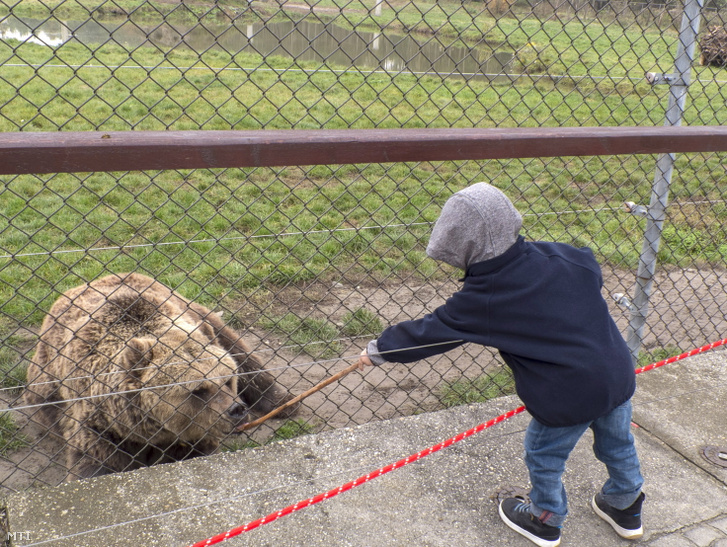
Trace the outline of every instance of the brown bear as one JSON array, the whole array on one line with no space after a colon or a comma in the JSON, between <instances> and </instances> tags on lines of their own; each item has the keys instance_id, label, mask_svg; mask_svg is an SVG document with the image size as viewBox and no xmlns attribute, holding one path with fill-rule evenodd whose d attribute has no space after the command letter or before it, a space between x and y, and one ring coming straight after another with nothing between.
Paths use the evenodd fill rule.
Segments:
<instances>
[{"instance_id":1,"label":"brown bear","mask_svg":"<svg viewBox=\"0 0 727 547\"><path fill-rule=\"evenodd\" d=\"M55 302L43 323L39 342L28 370L28 383L24 396L26 405L38 405L31 419L46 427L65 442L69 478L83 478L211 454L219 447L220 441L246 419L248 409L266 413L289 399L244 342L214 313L202 306L188 301L164 285L146 276L131 274L110 275L67 291Z\"/></svg>"}]
</instances>

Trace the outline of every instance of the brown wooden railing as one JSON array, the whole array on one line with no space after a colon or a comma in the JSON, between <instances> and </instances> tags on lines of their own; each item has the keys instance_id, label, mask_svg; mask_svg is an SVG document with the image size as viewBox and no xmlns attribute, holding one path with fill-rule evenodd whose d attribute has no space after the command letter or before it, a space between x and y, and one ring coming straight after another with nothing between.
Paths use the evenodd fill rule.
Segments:
<instances>
[{"instance_id":1,"label":"brown wooden railing","mask_svg":"<svg viewBox=\"0 0 727 547\"><path fill-rule=\"evenodd\" d=\"M284 130L214 131L36 132L0 133L0 174L13 174L214 168L463 160L544 157L727 151L727 126L664 127L627 127L444 129Z\"/></svg>"}]
</instances>

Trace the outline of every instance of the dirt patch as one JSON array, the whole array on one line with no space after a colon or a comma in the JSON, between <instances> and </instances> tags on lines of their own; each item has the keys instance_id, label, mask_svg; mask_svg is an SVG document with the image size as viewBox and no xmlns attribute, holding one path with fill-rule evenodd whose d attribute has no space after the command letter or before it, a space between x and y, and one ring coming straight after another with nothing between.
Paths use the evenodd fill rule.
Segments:
<instances>
[{"instance_id":1,"label":"dirt patch","mask_svg":"<svg viewBox=\"0 0 727 547\"><path fill-rule=\"evenodd\" d=\"M305 400L296 416L318 430L348 426L442 408L438 395L444 384L463 377L474 379L485 373L495 373L501 362L494 351L477 346L467 345L443 355L410 365L393 364L352 373ZM377 314L384 326L420 316L440 305L461 285L451 280L427 283L412 280L408 283L359 284L353 285L316 283L286 288L240 308L239 323L252 324L256 315L286 310L327 319L340 324L347 313L363 307ZM645 331L645 349L676 348L683 351L723 338L727 329L727 273L713 270L671 269L659 271L655 280L649 318ZM298 348L286 347L279 335L254 327L244 329L244 337L264 360L267 368L294 394L300 393L353 362L370 337L337 340L341 348L340 357L315 360ZM31 444L0 460L0 474L3 489L13 491L22 490L37 484L58 484L65 479L62 443L28 423L27 411L14 411L22 435L31 440ZM612 296L617 293L632 294L634 282L633 272L604 269L604 291L615 319L625 334L628 326L629 311L617 305ZM236 439L236 444L249 440L265 442L284 421L273 419ZM6 392L1 399L6 408L20 406L19 395Z\"/></svg>"},{"instance_id":2,"label":"dirt patch","mask_svg":"<svg viewBox=\"0 0 727 547\"><path fill-rule=\"evenodd\" d=\"M474 379L502 364L496 353L487 348L469 345L443 355L412 365L392 365L368 370L364 375L353 373L305 401L298 415L320 428L345 426L440 408L438 394L444 383L464 377ZM727 313L727 274L710 270L674 270L658 272L654 285L649 318L644 333L644 349L671 348L684 351L724 337ZM363 307L378 314L384 326L403 320L419 317L443 303L460 285L452 280L437 283L385 284L370 287L314 284L303 287L290 287L278 293L272 306L284 301L295 313L323 317L340 324L345 314ZM268 368L278 370L279 380L293 392L298 394L353 361L370 337L343 341L345 345L341 358L315 362L309 356L282 346L283 342L274 334L253 329L248 334L257 334L261 354L266 356ZM631 271L605 269L604 274L604 289L612 314L623 333L627 332L631 312L615 303L612 295L633 293L634 277ZM266 307L258 312L270 312Z\"/></svg>"},{"instance_id":3,"label":"dirt patch","mask_svg":"<svg viewBox=\"0 0 727 547\"><path fill-rule=\"evenodd\" d=\"M67 474L64 463L63 450L64 445L58 438L41 429L27 419L32 411L18 410L12 413L18 428L18 435L25 440L25 444L22 448L12 451L0 460L0 482L4 493L24 490L37 485L56 485L61 483L65 478ZM2 404L4 408L22 406L20 394L11 394L5 393L2 398Z\"/></svg>"}]
</instances>

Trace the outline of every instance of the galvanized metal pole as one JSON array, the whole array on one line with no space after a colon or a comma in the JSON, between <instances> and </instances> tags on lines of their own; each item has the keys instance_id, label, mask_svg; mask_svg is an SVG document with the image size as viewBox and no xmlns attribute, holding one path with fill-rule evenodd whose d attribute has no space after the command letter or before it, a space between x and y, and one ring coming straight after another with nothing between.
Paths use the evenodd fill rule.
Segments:
<instances>
[{"instance_id":1,"label":"galvanized metal pole","mask_svg":"<svg viewBox=\"0 0 727 547\"><path fill-rule=\"evenodd\" d=\"M666 213L673 170L676 158L675 154L661 154L657 161L655 177L649 206L646 215L647 221L639 264L629 326L627 334L627 342L635 362L643 343L643 334L649 310L649 303L657 262L657 258ZM668 84L670 88L669 99L664 126L680 126L683 116L699 30L704 0L686 0L681 24L677 54L672 75L665 75L650 73L645 76L651 84Z\"/></svg>"}]
</instances>

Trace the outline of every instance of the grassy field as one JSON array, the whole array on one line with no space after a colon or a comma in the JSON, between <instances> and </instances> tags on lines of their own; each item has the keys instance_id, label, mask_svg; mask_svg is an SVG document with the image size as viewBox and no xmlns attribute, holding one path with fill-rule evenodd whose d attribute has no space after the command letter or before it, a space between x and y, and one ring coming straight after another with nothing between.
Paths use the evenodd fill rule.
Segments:
<instances>
[{"instance_id":1,"label":"grassy field","mask_svg":"<svg viewBox=\"0 0 727 547\"><path fill-rule=\"evenodd\" d=\"M493 17L481 7L478 12L456 3L415 3L395 11L386 9L381 19L372 18L355 2L346 4L346 16L336 18L334 23L366 30L407 30L423 42L434 36L443 43L461 43L481 46L480 56L499 50L515 55L511 71L532 75L547 74L566 76L555 81L522 79L511 85L492 86L488 81L418 77L406 73L391 75L354 70L342 74L326 71L324 65L280 57L230 53L213 47L200 55L183 47L142 47L127 49L115 43L81 45L72 41L55 48L10 40L0 44L0 77L10 85L0 87L0 131L25 130L225 129L288 128L504 126L662 124L668 87L651 87L642 80L646 71L670 71L678 37L672 29L604 24L596 20L542 21L535 18ZM183 5L122 2L131 19L152 29L166 20L210 25L211 32L222 32L216 8ZM62 1L54 7L54 17L98 18L97 5ZM260 2L260 9L243 11L237 15L236 25L285 19L280 11L267 13L268 5ZM703 98L721 97L713 67L697 67L695 76L711 83L692 94ZM14 14L26 13L41 17L42 3L25 0L12 8ZM696 101L686 114L690 122L705 118L707 105ZM727 116L723 109L714 108L707 123L724 123Z\"/></svg>"},{"instance_id":2,"label":"grassy field","mask_svg":"<svg viewBox=\"0 0 727 547\"><path fill-rule=\"evenodd\" d=\"M602 261L620 267L635 268L644 222L617 210L623 201L648 202L655 158L618 157L403 165L377 165L245 170L141 172L0 178L0 321L6 334L18 324L36 327L59 292L105 273L134 270L147 273L207 305L257 294L262 299L277 287L316 280L359 279L369 276L381 280L441 273L423 254L430 226L450 193L477 180L487 180L506 190L522 206L528 236L592 246ZM319 63L210 50L200 55L178 48L91 46L69 42L55 48L10 40L0 43L0 77L6 85L0 86L0 131L310 128L464 127L662 124L668 89L624 77L670 66L676 36L673 30L603 25L597 21L494 17L474 5L447 2L410 4L375 20L356 3L347 3L344 24L363 27L406 28L422 36L438 35L442 40L484 44L514 53L513 69L529 74L567 74L567 78L517 79L511 85L484 81L356 71L332 72ZM694 215L675 210L666 231L660 259L667 264L723 263L727 254L724 207L693 205ZM673 188L673 200L721 200L724 171L720 155L701 159L680 158ZM723 109L714 69L699 66L695 72L706 80L694 84L685 123L726 123L727 110ZM172 17L214 23L218 14L211 7L121 3L132 19L152 23ZM103 3L39 3L23 0L12 12L36 16L51 6L57 16L94 13ZM262 2L259 10L241 13L240 21L280 18L280 14ZM599 73L603 79L579 78ZM580 214L553 214L577 210Z\"/></svg>"}]
</instances>

